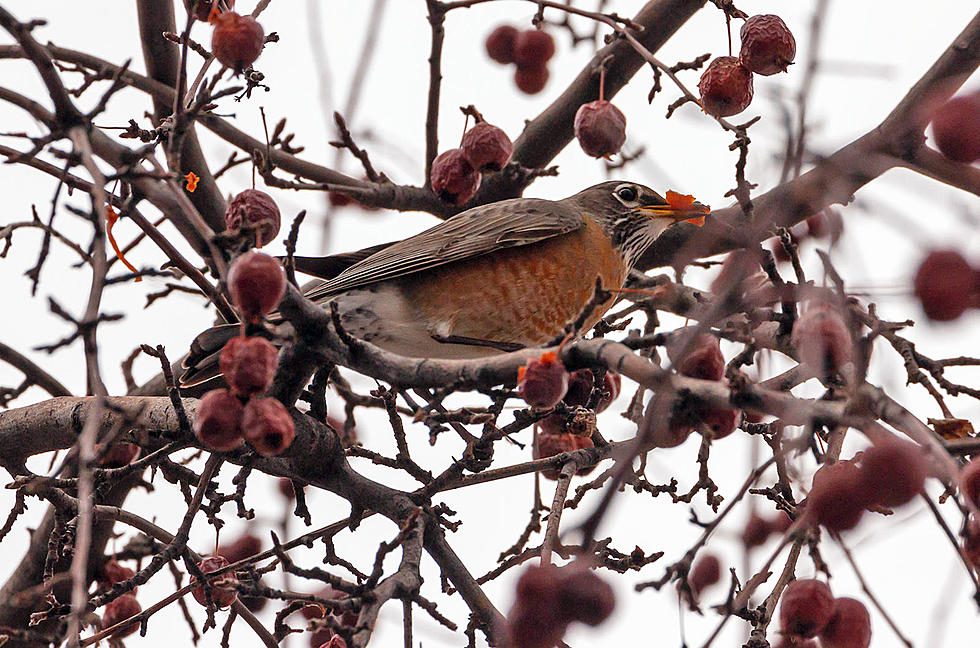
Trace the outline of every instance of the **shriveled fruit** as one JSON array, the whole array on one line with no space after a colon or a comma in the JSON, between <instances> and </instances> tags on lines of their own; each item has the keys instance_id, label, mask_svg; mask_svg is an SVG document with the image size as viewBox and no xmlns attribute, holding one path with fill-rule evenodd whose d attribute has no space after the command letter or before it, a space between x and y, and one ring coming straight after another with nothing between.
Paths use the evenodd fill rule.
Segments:
<instances>
[{"instance_id":1,"label":"shriveled fruit","mask_svg":"<svg viewBox=\"0 0 980 648\"><path fill-rule=\"evenodd\" d=\"M533 459L540 459L554 456L562 453L569 452L585 448L590 448L594 445L590 437L567 434L547 434L538 432L533 448ZM542 476L549 479L557 480L560 474L560 469L551 468L540 471ZM582 475L588 474L595 468L592 466L578 469L577 474Z\"/></svg>"},{"instance_id":2,"label":"shriveled fruit","mask_svg":"<svg viewBox=\"0 0 980 648\"><path fill-rule=\"evenodd\" d=\"M228 279L228 290L234 304L249 321L257 321L262 316L275 310L285 291L286 283L285 274L282 266L275 258L260 252L250 251L237 258L230 268Z\"/></svg>"},{"instance_id":3,"label":"shriveled fruit","mask_svg":"<svg viewBox=\"0 0 980 648\"><path fill-rule=\"evenodd\" d=\"M569 383L567 392L563 400L567 405L586 407L590 401L594 387L594 375L591 369L580 369L571 373L569 377ZM605 410L618 396L621 389L622 377L617 372L607 371L604 376L601 394L594 410L598 413Z\"/></svg>"},{"instance_id":4,"label":"shriveled fruit","mask_svg":"<svg viewBox=\"0 0 980 648\"><path fill-rule=\"evenodd\" d=\"M615 598L612 588L592 570L576 563L559 569L558 607L560 616L572 621L579 621L591 626L597 626L610 616L615 606Z\"/></svg>"},{"instance_id":5,"label":"shriveled fruit","mask_svg":"<svg viewBox=\"0 0 980 648\"><path fill-rule=\"evenodd\" d=\"M802 579L793 581L787 585L781 597L779 615L783 634L805 638L815 637L824 629L834 612L834 598L828 586L824 583L815 579Z\"/></svg>"},{"instance_id":6,"label":"shriveled fruit","mask_svg":"<svg viewBox=\"0 0 980 648\"><path fill-rule=\"evenodd\" d=\"M259 454L269 457L278 455L285 451L292 443L295 435L295 429L293 421L288 411L280 401L274 398L253 398L245 405L242 422L243 436L255 449Z\"/></svg>"},{"instance_id":7,"label":"shriveled fruit","mask_svg":"<svg viewBox=\"0 0 980 648\"><path fill-rule=\"evenodd\" d=\"M218 389L207 392L200 400L194 422L194 431L197 438L210 449L218 451L227 451L232 450L240 446L242 442L241 422L244 408L240 400L225 389Z\"/></svg>"},{"instance_id":8,"label":"shriveled fruit","mask_svg":"<svg viewBox=\"0 0 980 648\"><path fill-rule=\"evenodd\" d=\"M740 30L741 43L740 58L744 65L753 72L765 76L785 71L795 58L796 50L796 42L791 32L780 17L770 14L754 15L747 19Z\"/></svg>"},{"instance_id":9,"label":"shriveled fruit","mask_svg":"<svg viewBox=\"0 0 980 648\"><path fill-rule=\"evenodd\" d=\"M542 66L552 58L555 52L555 43L553 37L548 33L541 30L534 29L521 32L517 35L514 43L513 58L515 63L520 67L535 67Z\"/></svg>"},{"instance_id":10,"label":"shriveled fruit","mask_svg":"<svg viewBox=\"0 0 980 648\"><path fill-rule=\"evenodd\" d=\"M812 521L834 531L849 530L857 525L871 499L866 489L861 471L852 461L838 461L832 464L822 466L815 474L813 478L812 488L806 500L805 515Z\"/></svg>"},{"instance_id":11,"label":"shriveled fruit","mask_svg":"<svg viewBox=\"0 0 980 648\"><path fill-rule=\"evenodd\" d=\"M964 537L963 542L963 551L968 561L973 565L975 569L980 569L980 519L972 515L968 519L963 532Z\"/></svg>"},{"instance_id":12,"label":"shriveled fruit","mask_svg":"<svg viewBox=\"0 0 980 648\"><path fill-rule=\"evenodd\" d=\"M795 322L791 337L791 341L798 354L798 359L825 376L839 371L843 366L851 361L853 354L853 345L850 333L839 310L827 304L813 304Z\"/></svg>"},{"instance_id":13,"label":"shriveled fruit","mask_svg":"<svg viewBox=\"0 0 980 648\"><path fill-rule=\"evenodd\" d=\"M738 58L724 56L713 59L703 73L698 85L703 111L717 117L728 117L739 113L746 109L751 102L753 95L752 72L741 64Z\"/></svg>"},{"instance_id":14,"label":"shriveled fruit","mask_svg":"<svg viewBox=\"0 0 980 648\"><path fill-rule=\"evenodd\" d=\"M111 601L105 605L102 620L102 628L106 629L141 613L142 609L134 594L129 592ZM135 620L122 626L109 636L119 639L131 635L139 629L140 623Z\"/></svg>"},{"instance_id":15,"label":"shriveled fruit","mask_svg":"<svg viewBox=\"0 0 980 648\"><path fill-rule=\"evenodd\" d=\"M771 528L769 522L761 516L753 513L747 521L741 535L742 543L748 548L752 548L760 546L764 544L771 534Z\"/></svg>"},{"instance_id":16,"label":"shriveled fruit","mask_svg":"<svg viewBox=\"0 0 980 648\"><path fill-rule=\"evenodd\" d=\"M225 214L225 223L227 228L231 230L239 230L245 228L254 230L256 237L256 247L262 247L272 241L279 231L281 223L281 217L279 209L273 198L267 193L254 189L248 189L236 195L230 202Z\"/></svg>"},{"instance_id":17,"label":"shriveled fruit","mask_svg":"<svg viewBox=\"0 0 980 648\"><path fill-rule=\"evenodd\" d=\"M741 411L729 408L705 409L701 415L702 427L706 430L711 439L720 439L730 435L739 425L741 421Z\"/></svg>"},{"instance_id":18,"label":"shriveled fruit","mask_svg":"<svg viewBox=\"0 0 980 648\"><path fill-rule=\"evenodd\" d=\"M974 271L964 257L954 250L934 250L927 255L918 268L914 281L914 293L919 300L927 317L937 321L950 321L959 318L974 302L977 291L977 286Z\"/></svg>"},{"instance_id":19,"label":"shriveled fruit","mask_svg":"<svg viewBox=\"0 0 980 648\"><path fill-rule=\"evenodd\" d=\"M608 101L602 100L597 100L583 104L577 110L574 121L574 130L575 136L584 152L588 155L598 158L606 157L619 152L626 138L626 117L618 108Z\"/></svg>"},{"instance_id":20,"label":"shriveled fruit","mask_svg":"<svg viewBox=\"0 0 980 648\"><path fill-rule=\"evenodd\" d=\"M289 501L293 501L296 497L293 482L287 478L279 478L277 485L280 494Z\"/></svg>"},{"instance_id":21,"label":"shriveled fruit","mask_svg":"<svg viewBox=\"0 0 980 648\"><path fill-rule=\"evenodd\" d=\"M475 195L481 181L481 177L466 160L466 157L462 149L452 149L441 154L433 161L430 177L430 183L433 191L444 201L458 205L463 204Z\"/></svg>"},{"instance_id":22,"label":"shriveled fruit","mask_svg":"<svg viewBox=\"0 0 980 648\"><path fill-rule=\"evenodd\" d=\"M258 58L262 51L265 38L264 29L255 19L248 15L243 16L229 10L216 16L212 38L212 52L217 60L226 66L240 72L250 65Z\"/></svg>"},{"instance_id":23,"label":"shriveled fruit","mask_svg":"<svg viewBox=\"0 0 980 648\"><path fill-rule=\"evenodd\" d=\"M546 352L538 358L532 358L525 366L518 368L518 393L531 407L546 408L553 407L559 403L567 392L569 381L569 375L563 364L554 352Z\"/></svg>"},{"instance_id":24,"label":"shriveled fruit","mask_svg":"<svg viewBox=\"0 0 980 648\"><path fill-rule=\"evenodd\" d=\"M101 444L97 444L96 449L97 454L102 453L100 459L99 463L102 468L120 468L128 465L137 459L141 452L140 446L131 443L121 442L110 444L103 454Z\"/></svg>"},{"instance_id":25,"label":"shriveled fruit","mask_svg":"<svg viewBox=\"0 0 980 648\"><path fill-rule=\"evenodd\" d=\"M465 159L472 168L478 171L496 171L502 169L509 161L513 148L513 144L504 131L498 127L484 121L476 124L464 134L461 146Z\"/></svg>"},{"instance_id":26,"label":"shriveled fruit","mask_svg":"<svg viewBox=\"0 0 980 648\"><path fill-rule=\"evenodd\" d=\"M963 497L973 502L976 506L980 506L980 458L974 458L962 468L960 474L960 490Z\"/></svg>"},{"instance_id":27,"label":"shriveled fruit","mask_svg":"<svg viewBox=\"0 0 980 648\"><path fill-rule=\"evenodd\" d=\"M233 542L228 544L219 546L215 553L223 557L231 564L255 555L262 551L262 542L260 538L250 533L245 533Z\"/></svg>"},{"instance_id":28,"label":"shriveled fruit","mask_svg":"<svg viewBox=\"0 0 980 648\"><path fill-rule=\"evenodd\" d=\"M873 503L888 507L896 507L906 504L922 492L927 472L925 457L919 445L898 439L892 439L879 442L867 449L861 456L860 467L866 492Z\"/></svg>"},{"instance_id":29,"label":"shriveled fruit","mask_svg":"<svg viewBox=\"0 0 980 648\"><path fill-rule=\"evenodd\" d=\"M698 335L691 343L689 331L684 331L671 340L667 347L668 357L681 375L704 380L719 380L724 376L725 361L720 349L720 344L718 338L708 333Z\"/></svg>"},{"instance_id":30,"label":"shriveled fruit","mask_svg":"<svg viewBox=\"0 0 980 648\"><path fill-rule=\"evenodd\" d=\"M104 564L102 568L102 579L106 584L110 585L128 580L135 575L135 571L128 567L123 566L115 559L109 559Z\"/></svg>"},{"instance_id":31,"label":"shriveled fruit","mask_svg":"<svg viewBox=\"0 0 980 648\"><path fill-rule=\"evenodd\" d=\"M852 598L843 597L835 600L833 613L827 624L820 633L820 641L823 648L868 648L871 640L871 622L869 613L863 603Z\"/></svg>"},{"instance_id":32,"label":"shriveled fruit","mask_svg":"<svg viewBox=\"0 0 980 648\"><path fill-rule=\"evenodd\" d=\"M502 64L506 64L514 62L514 55L515 45L519 32L515 27L508 25L500 25L493 30L486 38L485 45L488 56L493 60Z\"/></svg>"},{"instance_id":33,"label":"shriveled fruit","mask_svg":"<svg viewBox=\"0 0 980 648\"><path fill-rule=\"evenodd\" d=\"M721 578L721 564L718 558L712 554L706 554L698 558L693 565L688 576L688 582L693 592L697 596L708 587L718 583Z\"/></svg>"},{"instance_id":34,"label":"shriveled fruit","mask_svg":"<svg viewBox=\"0 0 980 648\"><path fill-rule=\"evenodd\" d=\"M516 87L526 94L533 95L542 91L547 84L550 74L545 64L531 66L517 66L514 78Z\"/></svg>"},{"instance_id":35,"label":"shriveled fruit","mask_svg":"<svg viewBox=\"0 0 980 648\"><path fill-rule=\"evenodd\" d=\"M932 122L933 133L938 148L948 159L959 162L970 163L980 160L980 92L953 98L935 112Z\"/></svg>"},{"instance_id":36,"label":"shriveled fruit","mask_svg":"<svg viewBox=\"0 0 980 648\"><path fill-rule=\"evenodd\" d=\"M219 368L234 393L239 396L247 397L264 392L271 384L277 368L278 353L275 347L267 340L261 337L234 337L226 343L219 357Z\"/></svg>"},{"instance_id":37,"label":"shriveled fruit","mask_svg":"<svg viewBox=\"0 0 980 648\"><path fill-rule=\"evenodd\" d=\"M520 577L517 583L515 601L507 617L510 637L510 645L514 648L553 648L564 634L568 621L561 613L559 607L559 590L560 586L558 568L552 565L531 565Z\"/></svg>"},{"instance_id":38,"label":"shriveled fruit","mask_svg":"<svg viewBox=\"0 0 980 648\"><path fill-rule=\"evenodd\" d=\"M214 603L219 608L224 608L234 603L238 596L237 591L238 579L233 572L228 572L209 580ZM219 555L205 557L198 565L201 571L206 574L220 570L230 564L227 559ZM200 584L191 591L195 600L203 606L207 606L207 598L204 586Z\"/></svg>"},{"instance_id":39,"label":"shriveled fruit","mask_svg":"<svg viewBox=\"0 0 980 648\"><path fill-rule=\"evenodd\" d=\"M828 238L833 243L837 242L841 237L844 225L842 216L839 211L831 208L827 208L808 217L805 222L807 228L807 232L810 236L818 238Z\"/></svg>"}]
</instances>

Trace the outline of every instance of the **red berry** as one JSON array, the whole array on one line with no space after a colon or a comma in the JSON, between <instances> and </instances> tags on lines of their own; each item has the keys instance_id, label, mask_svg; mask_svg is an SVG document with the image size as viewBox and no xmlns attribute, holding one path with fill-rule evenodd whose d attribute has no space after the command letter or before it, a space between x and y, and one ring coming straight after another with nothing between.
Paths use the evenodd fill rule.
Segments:
<instances>
[{"instance_id":1,"label":"red berry","mask_svg":"<svg viewBox=\"0 0 980 648\"><path fill-rule=\"evenodd\" d=\"M926 462L922 449L914 443L896 439L879 442L867 449L861 456L860 467L864 482L864 487L872 502L890 508L906 504L922 492L927 472Z\"/></svg>"},{"instance_id":2,"label":"red berry","mask_svg":"<svg viewBox=\"0 0 980 648\"><path fill-rule=\"evenodd\" d=\"M953 98L935 112L932 122L933 132L938 149L950 160L966 163L971 163L980 159L980 92Z\"/></svg>"},{"instance_id":3,"label":"red berry","mask_svg":"<svg viewBox=\"0 0 980 648\"><path fill-rule=\"evenodd\" d=\"M218 451L227 451L232 450L240 446L242 441L241 422L244 408L238 398L225 389L218 389L207 392L201 399L197 411L194 423L195 434L200 441L210 449Z\"/></svg>"},{"instance_id":4,"label":"red berry","mask_svg":"<svg viewBox=\"0 0 980 648\"><path fill-rule=\"evenodd\" d=\"M288 500L291 501L295 500L295 492L293 482L287 478L280 478L278 481L278 488L281 495Z\"/></svg>"},{"instance_id":5,"label":"red berry","mask_svg":"<svg viewBox=\"0 0 980 648\"><path fill-rule=\"evenodd\" d=\"M486 38L485 45L488 56L493 60L502 64L506 64L514 62L514 52L516 40L519 33L517 29L509 25L501 25L494 29Z\"/></svg>"},{"instance_id":6,"label":"red berry","mask_svg":"<svg viewBox=\"0 0 980 648\"><path fill-rule=\"evenodd\" d=\"M752 548L762 546L768 539L772 531L770 524L766 519L756 514L752 514L747 521L741 535L741 539L744 545L748 548Z\"/></svg>"},{"instance_id":7,"label":"red berry","mask_svg":"<svg viewBox=\"0 0 980 648\"><path fill-rule=\"evenodd\" d=\"M224 557L229 563L234 563L254 556L262 551L262 543L261 539L254 535L247 533L230 544L219 546L215 553L220 556Z\"/></svg>"},{"instance_id":8,"label":"red berry","mask_svg":"<svg viewBox=\"0 0 980 648\"><path fill-rule=\"evenodd\" d=\"M610 102L603 100L598 100L583 104L577 110L574 121L574 130L575 136L584 152L588 155L597 158L607 157L620 151L626 137L626 119L624 114Z\"/></svg>"},{"instance_id":9,"label":"red berry","mask_svg":"<svg viewBox=\"0 0 980 648\"><path fill-rule=\"evenodd\" d=\"M510 645L514 648L553 648L564 634L568 621L561 613L559 606L560 578L558 569L552 565L532 565L522 574L517 583L515 601L508 615L510 635Z\"/></svg>"},{"instance_id":10,"label":"red berry","mask_svg":"<svg viewBox=\"0 0 980 648\"><path fill-rule=\"evenodd\" d=\"M567 393L569 382L569 375L563 364L554 352L546 352L539 357L530 359L526 365L518 369L518 393L531 407L544 408L551 408L558 404Z\"/></svg>"},{"instance_id":11,"label":"red berry","mask_svg":"<svg viewBox=\"0 0 980 648\"><path fill-rule=\"evenodd\" d=\"M262 51L265 38L264 28L251 16L243 16L230 11L219 14L215 21L212 37L212 51L216 59L224 65L238 72L249 66L258 58Z\"/></svg>"},{"instance_id":12,"label":"red berry","mask_svg":"<svg viewBox=\"0 0 980 648\"><path fill-rule=\"evenodd\" d=\"M721 578L721 565L719 559L715 556L711 554L700 556L692 567L688 576L688 582L696 597L707 588L719 582Z\"/></svg>"},{"instance_id":13,"label":"red berry","mask_svg":"<svg viewBox=\"0 0 980 648\"><path fill-rule=\"evenodd\" d=\"M238 597L237 590L238 580L234 573L230 571L210 580L211 591L215 605L219 608L223 608L232 604ZM228 560L218 554L204 558L198 565L201 571L206 574L222 569L230 564ZM202 585L194 588L191 592L195 600L203 606L207 606L207 600L204 587Z\"/></svg>"},{"instance_id":14,"label":"red berry","mask_svg":"<svg viewBox=\"0 0 980 648\"><path fill-rule=\"evenodd\" d=\"M463 135L461 146L465 159L472 168L481 171L497 171L503 168L509 160L513 149L513 144L504 131L498 127L485 122L479 122Z\"/></svg>"},{"instance_id":15,"label":"red berry","mask_svg":"<svg viewBox=\"0 0 980 648\"><path fill-rule=\"evenodd\" d=\"M519 33L514 42L513 59L519 68L532 68L541 67L551 59L555 52L555 42L550 34L540 30L534 29Z\"/></svg>"},{"instance_id":16,"label":"red berry","mask_svg":"<svg viewBox=\"0 0 980 648\"><path fill-rule=\"evenodd\" d=\"M533 95L542 91L546 85L551 74L545 64L535 66L517 66L514 78L516 87L526 94Z\"/></svg>"},{"instance_id":17,"label":"red berry","mask_svg":"<svg viewBox=\"0 0 980 648\"><path fill-rule=\"evenodd\" d=\"M968 561L973 565L975 569L980 569L980 520L972 515L968 519L966 526L963 532L964 537L963 544L963 551Z\"/></svg>"},{"instance_id":18,"label":"red berry","mask_svg":"<svg viewBox=\"0 0 980 648\"><path fill-rule=\"evenodd\" d=\"M121 442L111 444L102 455L100 461L101 468L120 468L128 465L137 459L141 452L140 446L130 443ZM96 450L97 454L102 452L102 445L97 443Z\"/></svg>"},{"instance_id":19,"label":"red berry","mask_svg":"<svg viewBox=\"0 0 980 648\"><path fill-rule=\"evenodd\" d=\"M826 304L813 304L797 319L792 330L791 341L797 352L799 360L824 376L837 372L852 359L853 347L851 335L838 309Z\"/></svg>"},{"instance_id":20,"label":"red berry","mask_svg":"<svg viewBox=\"0 0 980 648\"><path fill-rule=\"evenodd\" d=\"M701 421L702 425L709 433L710 438L715 440L723 438L729 435L737 429L741 421L741 411L728 408L718 408L704 411L701 415Z\"/></svg>"},{"instance_id":21,"label":"red berry","mask_svg":"<svg viewBox=\"0 0 980 648\"><path fill-rule=\"evenodd\" d=\"M285 451L292 443L295 435L294 423L285 406L275 398L253 398L245 405L242 423L243 435L260 455L269 457L278 455Z\"/></svg>"},{"instance_id":22,"label":"red berry","mask_svg":"<svg viewBox=\"0 0 980 648\"><path fill-rule=\"evenodd\" d=\"M230 202L225 214L225 225L230 230L238 230L243 228L252 229L256 235L256 247L262 247L272 241L280 230L281 218L279 209L272 197L266 193L252 188L239 193Z\"/></svg>"},{"instance_id":23,"label":"red berry","mask_svg":"<svg viewBox=\"0 0 980 648\"><path fill-rule=\"evenodd\" d=\"M820 641L823 648L868 648L871 640L871 623L870 616L865 606L855 599L844 597L835 600L833 613L827 624L820 633Z\"/></svg>"},{"instance_id":24,"label":"red berry","mask_svg":"<svg viewBox=\"0 0 980 648\"><path fill-rule=\"evenodd\" d=\"M330 628L323 627L312 631L309 634L309 644L310 648L319 648L324 645L330 645L327 643L337 636Z\"/></svg>"},{"instance_id":25,"label":"red berry","mask_svg":"<svg viewBox=\"0 0 980 648\"><path fill-rule=\"evenodd\" d=\"M805 516L830 530L837 531L849 530L857 525L871 499L865 488L864 479L860 469L851 461L838 461L833 464L825 465L818 469L813 478L812 488L806 500Z\"/></svg>"},{"instance_id":26,"label":"red berry","mask_svg":"<svg viewBox=\"0 0 980 648\"><path fill-rule=\"evenodd\" d=\"M795 58L796 44L794 37L783 21L777 15L764 14L753 16L747 19L740 30L741 44L740 58L743 64L754 73L766 76L785 71Z\"/></svg>"},{"instance_id":27,"label":"red berry","mask_svg":"<svg viewBox=\"0 0 980 648\"><path fill-rule=\"evenodd\" d=\"M219 367L234 394L245 397L263 393L271 384L277 368L278 353L275 347L267 340L261 337L235 337L227 342L221 352L219 359Z\"/></svg>"},{"instance_id":28,"label":"red berry","mask_svg":"<svg viewBox=\"0 0 980 648\"><path fill-rule=\"evenodd\" d=\"M688 344L691 331L682 331L673 338L667 348L668 357L681 375L704 380L721 380L724 374L725 361L720 349L720 344L718 338L710 334L700 334L692 343ZM679 357L681 353L685 353L683 357Z\"/></svg>"},{"instance_id":29,"label":"red berry","mask_svg":"<svg viewBox=\"0 0 980 648\"><path fill-rule=\"evenodd\" d=\"M330 191L327 195L329 204L334 207L341 207L349 205L356 202L353 198L343 193Z\"/></svg>"},{"instance_id":30,"label":"red berry","mask_svg":"<svg viewBox=\"0 0 980 648\"><path fill-rule=\"evenodd\" d=\"M834 598L828 586L823 582L813 579L793 580L786 586L781 598L779 616L783 634L805 638L812 638L823 630L834 612Z\"/></svg>"},{"instance_id":31,"label":"red berry","mask_svg":"<svg viewBox=\"0 0 980 648\"><path fill-rule=\"evenodd\" d=\"M929 253L920 265L914 279L914 292L920 301L927 318L938 321L949 321L957 319L973 304L977 289L974 272L970 265L958 252L951 250L937 250Z\"/></svg>"},{"instance_id":32,"label":"red berry","mask_svg":"<svg viewBox=\"0 0 980 648\"><path fill-rule=\"evenodd\" d=\"M734 57L724 56L713 59L702 75L698 85L703 110L708 114L718 117L732 116L745 110L751 102L753 95L752 73Z\"/></svg>"},{"instance_id":33,"label":"red berry","mask_svg":"<svg viewBox=\"0 0 980 648\"><path fill-rule=\"evenodd\" d=\"M962 496L976 505L980 507L980 458L974 458L962 468L960 474L960 491Z\"/></svg>"},{"instance_id":34,"label":"red berry","mask_svg":"<svg viewBox=\"0 0 980 648\"><path fill-rule=\"evenodd\" d=\"M831 243L837 242L840 238L843 228L843 220L839 211L830 208L826 208L808 217L805 222L807 229L807 233L811 236L817 238L822 238L829 237Z\"/></svg>"},{"instance_id":35,"label":"red berry","mask_svg":"<svg viewBox=\"0 0 980 648\"><path fill-rule=\"evenodd\" d=\"M141 613L142 609L133 593L127 593L106 604L103 614L102 623L102 628L106 629ZM113 632L110 636L118 639L131 635L139 629L140 625L139 621L134 621Z\"/></svg>"},{"instance_id":36,"label":"red berry","mask_svg":"<svg viewBox=\"0 0 980 648\"><path fill-rule=\"evenodd\" d=\"M560 578L558 592L558 605L559 615L571 621L579 621L591 626L597 626L610 616L615 606L615 597L611 586L595 574L591 569L574 564L560 569Z\"/></svg>"},{"instance_id":37,"label":"red berry","mask_svg":"<svg viewBox=\"0 0 980 648\"><path fill-rule=\"evenodd\" d=\"M274 311L285 292L286 280L284 271L281 265L275 258L260 252L251 251L242 255L232 264L228 277L228 290L234 304L248 320L255 322L263 315Z\"/></svg>"},{"instance_id":38,"label":"red berry","mask_svg":"<svg viewBox=\"0 0 980 648\"><path fill-rule=\"evenodd\" d=\"M589 369L580 369L571 373L569 377L569 383L567 392L563 400L567 404L573 406L586 407L592 395L594 383L594 373ZM612 371L606 371L603 383L603 392L595 408L596 413L604 411L618 396L621 389L622 379L620 374Z\"/></svg>"},{"instance_id":39,"label":"red berry","mask_svg":"<svg viewBox=\"0 0 980 648\"><path fill-rule=\"evenodd\" d=\"M539 432L535 440L532 453L535 460L554 456L563 453L593 447L593 443L590 437L571 434L548 434ZM541 475L548 479L557 480L560 474L560 469L550 468L541 471ZM591 467L581 468L576 473L580 475L589 474L595 467Z\"/></svg>"},{"instance_id":40,"label":"red berry","mask_svg":"<svg viewBox=\"0 0 980 648\"><path fill-rule=\"evenodd\" d=\"M464 204L474 196L481 182L481 176L469 164L462 149L452 149L441 154L433 161L430 177L431 189L444 201L458 205Z\"/></svg>"},{"instance_id":41,"label":"red berry","mask_svg":"<svg viewBox=\"0 0 980 648\"><path fill-rule=\"evenodd\" d=\"M125 581L133 577L136 573L133 569L123 566L115 559L110 559L102 566L102 571L105 582L110 585Z\"/></svg>"}]
</instances>

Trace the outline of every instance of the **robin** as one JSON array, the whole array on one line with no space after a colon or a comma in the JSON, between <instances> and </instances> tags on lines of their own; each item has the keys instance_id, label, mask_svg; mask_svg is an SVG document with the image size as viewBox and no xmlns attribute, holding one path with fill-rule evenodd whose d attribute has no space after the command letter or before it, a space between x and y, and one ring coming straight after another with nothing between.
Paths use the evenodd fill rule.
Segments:
<instances>
[{"instance_id":1,"label":"robin","mask_svg":"<svg viewBox=\"0 0 980 648\"><path fill-rule=\"evenodd\" d=\"M562 334L568 324L580 317L594 295L597 278L605 289L621 289L632 266L665 229L682 220L702 224L708 208L686 197L669 201L641 184L610 180L558 201L530 198L512 199L475 207L408 239L347 254L321 258L295 257L297 270L321 279L303 288L305 297L320 304L336 303L342 325L349 334L399 355L418 358L467 359L546 344ZM217 376L217 355L225 341L237 333L238 325L227 325L206 331L195 339L181 383L189 387ZM580 329L587 332L616 301L614 295L597 304Z\"/></svg>"}]
</instances>

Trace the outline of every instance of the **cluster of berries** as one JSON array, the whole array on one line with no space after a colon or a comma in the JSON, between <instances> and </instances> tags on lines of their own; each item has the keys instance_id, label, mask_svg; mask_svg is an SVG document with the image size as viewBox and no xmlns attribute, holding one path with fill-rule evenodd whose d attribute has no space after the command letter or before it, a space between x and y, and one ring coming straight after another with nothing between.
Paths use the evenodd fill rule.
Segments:
<instances>
[{"instance_id":1,"label":"cluster of berries","mask_svg":"<svg viewBox=\"0 0 980 648\"><path fill-rule=\"evenodd\" d=\"M230 10L234 5L234 0L226 0L227 11L221 12L218 0L197 0L192 9L193 15L197 20L210 22L213 26L212 39L212 53L219 62L239 73L250 66L260 55L264 47L265 35L263 27L253 18L247 15L243 16Z\"/></svg>"},{"instance_id":2,"label":"cluster of berries","mask_svg":"<svg viewBox=\"0 0 980 648\"><path fill-rule=\"evenodd\" d=\"M134 587L132 590L114 599L105 605L102 613L101 628L106 629L140 614L143 610L136 598L138 588ZM135 575L135 571L120 564L116 559L112 558L104 563L97 579L100 588L107 589L116 584L130 579ZM139 629L139 623L135 620L122 626L110 635L114 639L120 639L133 634Z\"/></svg>"},{"instance_id":3,"label":"cluster of berries","mask_svg":"<svg viewBox=\"0 0 980 648\"><path fill-rule=\"evenodd\" d=\"M929 253L919 266L914 281L914 293L919 300L927 317L937 321L949 321L957 319L970 308L980 307L980 269L974 269L961 254L953 250L936 250Z\"/></svg>"},{"instance_id":4,"label":"cluster of berries","mask_svg":"<svg viewBox=\"0 0 980 648\"><path fill-rule=\"evenodd\" d=\"M485 42L486 52L492 60L502 64L516 64L515 83L518 89L527 94L533 95L543 90L549 78L548 61L554 56L556 49L554 39L547 32L537 29L522 31L508 25L501 25L494 29L488 36Z\"/></svg>"},{"instance_id":5,"label":"cluster of berries","mask_svg":"<svg viewBox=\"0 0 980 648\"><path fill-rule=\"evenodd\" d=\"M826 584L816 579L793 580L786 588L781 597L779 614L783 638L778 647L783 648L816 648L817 644L814 638L819 637L821 648L868 648L871 640L871 625L870 616L865 606L858 600L846 597L835 598Z\"/></svg>"},{"instance_id":6,"label":"cluster of berries","mask_svg":"<svg viewBox=\"0 0 980 648\"><path fill-rule=\"evenodd\" d=\"M718 57L711 61L703 73L698 84L702 109L709 114L718 117L727 117L740 113L748 107L753 97L753 73L768 76L785 71L795 58L796 44L794 37L783 21L777 15L763 14L747 18L740 31L741 48L739 57L726 56Z\"/></svg>"},{"instance_id":7,"label":"cluster of berries","mask_svg":"<svg viewBox=\"0 0 980 648\"><path fill-rule=\"evenodd\" d=\"M508 616L511 643L512 648L551 648L559 643L570 623L576 620L591 626L597 626L610 616L615 606L615 598L611 587L586 566L577 562L561 567L550 565L531 566L521 576L517 583L515 601Z\"/></svg>"},{"instance_id":8,"label":"cluster of berries","mask_svg":"<svg viewBox=\"0 0 980 648\"><path fill-rule=\"evenodd\" d=\"M255 535L246 532L237 539L230 543L219 545L215 551L216 556L224 558L229 564L250 558L260 553L263 549L261 539ZM246 608L253 612L257 612L264 608L268 600L263 597L241 596L241 601Z\"/></svg>"},{"instance_id":9,"label":"cluster of berries","mask_svg":"<svg viewBox=\"0 0 980 648\"><path fill-rule=\"evenodd\" d=\"M474 196L481 183L481 173L498 171L504 167L510 159L514 145L503 130L484 121L480 121L464 134L460 147L443 152L433 162L430 174L430 184L432 189L442 200L457 205L464 204Z\"/></svg>"},{"instance_id":10,"label":"cluster of berries","mask_svg":"<svg viewBox=\"0 0 980 648\"><path fill-rule=\"evenodd\" d=\"M309 648L347 648L347 644L343 637L335 632L332 628L337 627L353 630L356 626L358 618L357 610L350 609L335 613L330 613L320 604L312 603L301 608L300 612L303 617L309 621L324 619L324 623L314 624L309 634ZM349 595L343 591L327 586L316 594L319 598L327 600L337 600L347 598Z\"/></svg>"}]
</instances>

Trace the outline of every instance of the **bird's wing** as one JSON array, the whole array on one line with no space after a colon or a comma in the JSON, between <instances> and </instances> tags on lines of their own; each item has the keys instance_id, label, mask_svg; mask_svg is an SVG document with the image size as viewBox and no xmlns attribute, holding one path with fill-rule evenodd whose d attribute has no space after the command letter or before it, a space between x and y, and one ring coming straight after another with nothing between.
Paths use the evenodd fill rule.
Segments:
<instances>
[{"instance_id":1,"label":"bird's wing","mask_svg":"<svg viewBox=\"0 0 980 648\"><path fill-rule=\"evenodd\" d=\"M310 291L305 296L313 300L377 282L419 272L447 264L468 260L499 249L531 244L580 229L584 224L581 215L567 203L536 199L513 199L476 207L459 214L421 233L388 246L351 266L335 277Z\"/></svg>"}]
</instances>

